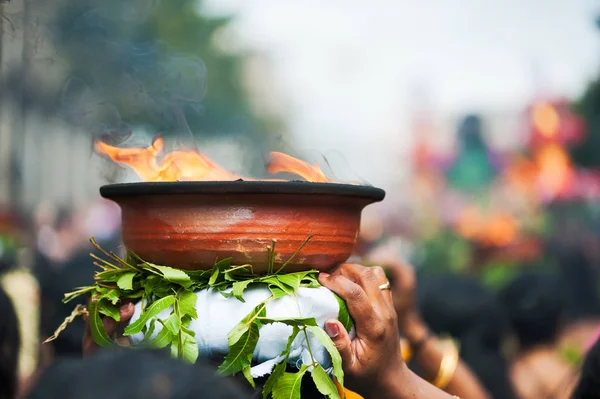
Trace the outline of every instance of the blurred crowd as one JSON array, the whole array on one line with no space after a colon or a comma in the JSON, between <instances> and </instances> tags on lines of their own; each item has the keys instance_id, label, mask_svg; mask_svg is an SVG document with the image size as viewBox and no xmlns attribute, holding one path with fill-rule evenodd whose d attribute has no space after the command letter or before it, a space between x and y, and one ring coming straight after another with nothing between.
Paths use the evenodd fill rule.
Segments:
<instances>
[{"instance_id":1,"label":"blurred crowd","mask_svg":"<svg viewBox=\"0 0 600 399\"><path fill-rule=\"evenodd\" d=\"M596 213L600 183L594 170L579 168L569 155L569 147L584 140L583 126L565 102L538 102L527 111L527 138L522 147L500 152L487 143L483 121L476 115L467 116L459 125L454 152L436 155L425 139L417 143L413 165L412 208L385 217L377 213L365 213L355 253L358 264L383 267L391 284L391 300L371 285L378 267L344 266L330 276L322 276L321 282L346 300L355 323L359 343L350 344L350 338L335 325L324 326L342 354L347 374L354 377L356 388L369 399L385 369L408 366L413 374L393 375L390 379L403 378L405 392L414 383L416 391L435 389L424 397L443 398L435 386L464 399L520 399L571 398L576 389L600 392L595 382L599 375L600 301L598 297L600 226ZM129 397L177 397L180 388L201 389L185 366L150 353L111 352L90 360L79 359L97 351L83 320L78 318L55 341L41 345L71 313L74 305L61 303L65 292L93 283L92 236L105 249L122 254L124 249L120 241L120 209L111 201L99 200L76 207L57 208L43 202L26 218L9 209L0 212L0 282L2 287L0 320L0 399L19 397L111 397L129 392ZM150 384L152 373L141 367L131 374L131 381L121 381L117 370L141 361L156 365L156 373L181 369L175 381ZM349 277L366 294L350 295L339 281ZM454 348L458 348L456 361L449 376L440 376ZM202 397L232 397L234 387L223 383L222 393ZM89 389L104 378L116 380L119 384ZM72 391L43 395L72 383ZM379 322L389 332L369 335ZM384 348L399 345L397 360ZM88 367L99 378L83 376L80 370ZM111 336L119 334L118 328L105 323ZM303 397L311 398L310 388L303 389ZM127 320L129 310L122 308L122 319ZM205 382L210 381L212 373L204 372ZM136 378L151 385L134 384ZM596 397L575 393L576 398Z\"/></svg>"},{"instance_id":2,"label":"blurred crowd","mask_svg":"<svg viewBox=\"0 0 600 399\"><path fill-rule=\"evenodd\" d=\"M600 336L600 302L597 296L597 259L592 238L572 230L573 237L547 239L541 251L553 253L557 267L525 267L517 263L513 274L500 285L491 285L470 267L459 273L448 265L431 271L421 263L409 266L405 242L399 235L385 234L381 224L367 218L357 246L357 260L366 265L383 265L391 284L398 337L402 338L403 359L415 373L430 381L435 379L446 356L441 344L447 337L458 345L460 360L451 379L444 388L463 399L474 398L518 399L569 398L586 370L592 374L590 386L600 393L594 382L600 371L594 368L600 359L594 357L594 344ZM3 212L0 233L0 280L2 284L0 320L0 379L0 398L27 397L122 397L189 397L207 383L216 390L213 396L202 396L199 392L196 397L235 397L238 387L212 381L211 365L199 365L202 376L197 378L186 365L149 353L110 352L87 360L80 360L94 343L82 344L82 337L89 339L84 320L78 319L53 342L40 345L72 311L74 305L61 303L64 293L92 282L94 269L89 253L93 250L88 238L95 237L102 247L115 252L124 251L120 241L120 212L113 203L100 200L75 209L57 209L41 204L31 218L18 218L14 212ZM47 392L58 392L65 384L73 386L69 392L62 390L60 395ZM167 378L162 373L168 374L167 382L152 383L153 379ZM108 378L116 384L96 387ZM127 381L120 378L119 370L127 370ZM8 384L11 375L16 375L15 384ZM591 360L583 364L591 348ZM354 314L357 327L361 319ZM348 299L352 312L353 299Z\"/></svg>"}]
</instances>

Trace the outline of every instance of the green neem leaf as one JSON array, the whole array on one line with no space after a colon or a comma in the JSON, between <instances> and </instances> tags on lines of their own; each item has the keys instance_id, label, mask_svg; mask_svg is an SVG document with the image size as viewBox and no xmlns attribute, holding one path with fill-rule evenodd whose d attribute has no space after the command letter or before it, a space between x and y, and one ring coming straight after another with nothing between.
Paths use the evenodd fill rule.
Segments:
<instances>
[{"instance_id":1,"label":"green neem leaf","mask_svg":"<svg viewBox=\"0 0 600 399\"><path fill-rule=\"evenodd\" d=\"M212 273L212 269L210 270L186 270L186 273L197 284L207 283L209 278Z\"/></svg>"},{"instance_id":2,"label":"green neem leaf","mask_svg":"<svg viewBox=\"0 0 600 399\"><path fill-rule=\"evenodd\" d=\"M151 297L154 292L154 288L161 282L161 278L160 277L155 275L150 275L152 276L148 276L140 282L141 285L144 289L146 296Z\"/></svg>"},{"instance_id":3,"label":"green neem leaf","mask_svg":"<svg viewBox=\"0 0 600 399\"><path fill-rule=\"evenodd\" d=\"M275 318L259 317L258 320L263 324L282 323L291 326L299 327L306 326L317 326L315 318Z\"/></svg>"},{"instance_id":4,"label":"green neem leaf","mask_svg":"<svg viewBox=\"0 0 600 399\"><path fill-rule=\"evenodd\" d=\"M171 357L179 358L187 362L191 363L195 363L198 356L198 345L194 338L188 334L182 331L181 333L173 336L171 347Z\"/></svg>"},{"instance_id":5,"label":"green neem leaf","mask_svg":"<svg viewBox=\"0 0 600 399\"><path fill-rule=\"evenodd\" d=\"M163 328L157 335L155 338L148 342L148 346L158 349L161 349L166 347L173 342L176 338L171 332L168 328ZM154 323L152 323L152 328L151 326L149 330L154 328Z\"/></svg>"},{"instance_id":6,"label":"green neem leaf","mask_svg":"<svg viewBox=\"0 0 600 399\"><path fill-rule=\"evenodd\" d=\"M223 272L231 266L231 262L232 258L227 258L220 261L216 262L213 268L210 279L209 278L208 285L213 286L218 282L222 281L224 279Z\"/></svg>"},{"instance_id":7,"label":"green neem leaf","mask_svg":"<svg viewBox=\"0 0 600 399\"><path fill-rule=\"evenodd\" d=\"M147 298L158 297L162 297L167 296L173 293L173 288L180 288L178 287L173 287L173 284L161 276L155 274L149 276L146 278L141 280L140 284L143 288Z\"/></svg>"},{"instance_id":8,"label":"green neem leaf","mask_svg":"<svg viewBox=\"0 0 600 399\"><path fill-rule=\"evenodd\" d=\"M275 367L265 383L262 390L263 399L267 399L269 395L272 391L274 386L279 379L285 372L287 366L287 362L288 361L284 360Z\"/></svg>"},{"instance_id":9,"label":"green neem leaf","mask_svg":"<svg viewBox=\"0 0 600 399\"><path fill-rule=\"evenodd\" d=\"M125 328L124 335L129 336L141 332L143 327L147 324L150 319L155 318L158 314L172 306L173 306L175 298L174 296L169 296L160 299L154 302L145 312L141 314L140 318Z\"/></svg>"},{"instance_id":10,"label":"green neem leaf","mask_svg":"<svg viewBox=\"0 0 600 399\"><path fill-rule=\"evenodd\" d=\"M253 353L259 338L259 323L253 322L248 329L235 344L230 346L230 351L218 369L219 374L225 376L236 373L251 365Z\"/></svg>"},{"instance_id":11,"label":"green neem leaf","mask_svg":"<svg viewBox=\"0 0 600 399\"><path fill-rule=\"evenodd\" d=\"M354 323L350 315L345 301L335 293L334 294L339 306L338 319L342 324L346 330L346 331L350 332L352 328Z\"/></svg>"},{"instance_id":12,"label":"green neem leaf","mask_svg":"<svg viewBox=\"0 0 600 399\"><path fill-rule=\"evenodd\" d=\"M260 283L264 283L269 285L269 287L274 286L280 289L285 292L286 295L294 296L295 292L293 288L282 282L279 279L280 276L268 276L268 277L260 279Z\"/></svg>"},{"instance_id":13,"label":"green neem leaf","mask_svg":"<svg viewBox=\"0 0 600 399\"><path fill-rule=\"evenodd\" d=\"M264 302L259 304L245 317L228 333L228 342L230 347L237 343L241 338L255 323L256 318L261 317L266 317L266 305Z\"/></svg>"},{"instance_id":14,"label":"green neem leaf","mask_svg":"<svg viewBox=\"0 0 600 399\"><path fill-rule=\"evenodd\" d=\"M319 341L326 349L331 357L334 370L334 374L338 382L343 386L344 382L344 375L342 367L342 360L340 355L331 338L327 335L325 331L319 327L311 326L307 326L307 328Z\"/></svg>"},{"instance_id":15,"label":"green neem leaf","mask_svg":"<svg viewBox=\"0 0 600 399\"><path fill-rule=\"evenodd\" d=\"M112 319L116 321L120 321L120 312L118 307L105 300L102 300L97 303L98 308L98 312L112 318Z\"/></svg>"},{"instance_id":16,"label":"green neem leaf","mask_svg":"<svg viewBox=\"0 0 600 399\"><path fill-rule=\"evenodd\" d=\"M197 300L197 296L194 292L190 291L185 291L181 293L178 299L179 310L183 316L187 315L194 319L198 318L197 312L195 307Z\"/></svg>"},{"instance_id":17,"label":"green neem leaf","mask_svg":"<svg viewBox=\"0 0 600 399\"><path fill-rule=\"evenodd\" d=\"M288 373L286 372L275 382L272 393L273 399L300 399L301 382L308 369L307 365L302 365L299 371L295 373Z\"/></svg>"},{"instance_id":18,"label":"green neem leaf","mask_svg":"<svg viewBox=\"0 0 600 399\"><path fill-rule=\"evenodd\" d=\"M152 319L149 324L149 327L146 327L146 331L145 331L143 339L139 343L138 345L141 345L147 343L151 338L155 330L156 319Z\"/></svg>"},{"instance_id":19,"label":"green neem leaf","mask_svg":"<svg viewBox=\"0 0 600 399\"><path fill-rule=\"evenodd\" d=\"M91 300L88 306L90 327L93 339L99 346L106 347L111 346L114 344L105 331L103 323L100 317L97 300Z\"/></svg>"},{"instance_id":20,"label":"green neem leaf","mask_svg":"<svg viewBox=\"0 0 600 399\"><path fill-rule=\"evenodd\" d=\"M298 290L303 277L301 274L297 273L290 273L292 274L287 274L277 275L277 279L282 283L287 285L288 286L292 289L295 294Z\"/></svg>"},{"instance_id":21,"label":"green neem leaf","mask_svg":"<svg viewBox=\"0 0 600 399\"><path fill-rule=\"evenodd\" d=\"M268 395L273 391L273 387L276 382L284 373L286 369L290 353L291 345L301 330L297 327L294 327L292 334L288 337L288 341L285 350L279 356L284 356L284 360L276 366L271 374L265 383L262 391L263 395L263 399L267 399Z\"/></svg>"},{"instance_id":22,"label":"green neem leaf","mask_svg":"<svg viewBox=\"0 0 600 399\"><path fill-rule=\"evenodd\" d=\"M278 299L283 297L287 295L287 293L283 290L273 285L269 285L268 288L270 291L274 299Z\"/></svg>"},{"instance_id":23,"label":"green neem leaf","mask_svg":"<svg viewBox=\"0 0 600 399\"><path fill-rule=\"evenodd\" d=\"M63 299L62 301L63 303L67 303L83 295L92 295L93 292L97 292L97 287L95 284L94 286L82 287L78 287L75 291L68 293L65 294Z\"/></svg>"},{"instance_id":24,"label":"green neem leaf","mask_svg":"<svg viewBox=\"0 0 600 399\"><path fill-rule=\"evenodd\" d=\"M220 287L218 288L217 288L219 292L223 297L228 299L234 296L232 291L225 287Z\"/></svg>"},{"instance_id":25,"label":"green neem leaf","mask_svg":"<svg viewBox=\"0 0 600 399\"><path fill-rule=\"evenodd\" d=\"M252 276L252 265L240 265L224 270L224 279L227 281L240 281L244 279L251 278Z\"/></svg>"},{"instance_id":26,"label":"green neem leaf","mask_svg":"<svg viewBox=\"0 0 600 399\"><path fill-rule=\"evenodd\" d=\"M192 319L189 315L186 315L181 317L181 330L189 335L193 336L194 337L195 336L195 332L189 329L188 327Z\"/></svg>"},{"instance_id":27,"label":"green neem leaf","mask_svg":"<svg viewBox=\"0 0 600 399\"><path fill-rule=\"evenodd\" d=\"M95 277L98 281L107 282L117 282L120 278L123 275L129 273L121 269L117 269L119 270L109 270L96 273Z\"/></svg>"},{"instance_id":28,"label":"green neem leaf","mask_svg":"<svg viewBox=\"0 0 600 399\"><path fill-rule=\"evenodd\" d=\"M340 399L338 390L336 386L332 380L325 371L320 364L316 364L311 372L311 376L317 388L321 394L326 396L330 399Z\"/></svg>"},{"instance_id":29,"label":"green neem leaf","mask_svg":"<svg viewBox=\"0 0 600 399\"><path fill-rule=\"evenodd\" d=\"M232 295L242 302L246 302L243 298L243 294L245 290L248 286L250 284L254 281L250 280L247 280L243 281L233 282Z\"/></svg>"},{"instance_id":30,"label":"green neem leaf","mask_svg":"<svg viewBox=\"0 0 600 399\"><path fill-rule=\"evenodd\" d=\"M121 295L121 299L132 299L141 298L144 294L144 292L142 291L132 291L130 292L124 293Z\"/></svg>"},{"instance_id":31,"label":"green neem leaf","mask_svg":"<svg viewBox=\"0 0 600 399\"><path fill-rule=\"evenodd\" d=\"M107 299L114 305L118 303L120 301L121 297L118 290L116 289L108 289L102 296L102 298L106 298Z\"/></svg>"},{"instance_id":32,"label":"green neem leaf","mask_svg":"<svg viewBox=\"0 0 600 399\"><path fill-rule=\"evenodd\" d=\"M128 273L123 274L119 277L117 281L117 285L120 289L125 290L132 290L133 288L133 278L135 277L136 273L132 272L128 272Z\"/></svg>"},{"instance_id":33,"label":"green neem leaf","mask_svg":"<svg viewBox=\"0 0 600 399\"><path fill-rule=\"evenodd\" d=\"M302 287L311 288L317 288L321 287L321 285L318 280L318 276L319 272L315 270L309 270L311 271L307 271L302 279L300 286Z\"/></svg>"},{"instance_id":34,"label":"green neem leaf","mask_svg":"<svg viewBox=\"0 0 600 399\"><path fill-rule=\"evenodd\" d=\"M182 270L176 269L166 266L151 265L153 268L159 271L163 278L170 282L181 286L185 288L189 288L193 283L190 278L188 274L187 274Z\"/></svg>"},{"instance_id":35,"label":"green neem leaf","mask_svg":"<svg viewBox=\"0 0 600 399\"><path fill-rule=\"evenodd\" d=\"M215 265L213 268L213 270L210 278L208 284L209 286L213 286L217 281L220 274L220 270Z\"/></svg>"},{"instance_id":36,"label":"green neem leaf","mask_svg":"<svg viewBox=\"0 0 600 399\"><path fill-rule=\"evenodd\" d=\"M178 335L180 331L181 323L181 321L178 316L174 313L173 313L165 320L164 321L158 318L156 319L162 324L164 328L166 328L174 335Z\"/></svg>"},{"instance_id":37,"label":"green neem leaf","mask_svg":"<svg viewBox=\"0 0 600 399\"><path fill-rule=\"evenodd\" d=\"M125 257L125 262L131 265L136 265L139 263L144 263L139 256L132 252L128 251Z\"/></svg>"},{"instance_id":38,"label":"green neem leaf","mask_svg":"<svg viewBox=\"0 0 600 399\"><path fill-rule=\"evenodd\" d=\"M189 363L193 364L197 361L199 351L198 344L193 336L189 335L184 332L182 332L183 347L183 351L180 357L185 361Z\"/></svg>"},{"instance_id":39,"label":"green neem leaf","mask_svg":"<svg viewBox=\"0 0 600 399\"><path fill-rule=\"evenodd\" d=\"M255 389L255 383L253 378L251 374L251 367L249 366L247 366L242 369L242 372L244 376L253 389L254 387Z\"/></svg>"}]
</instances>

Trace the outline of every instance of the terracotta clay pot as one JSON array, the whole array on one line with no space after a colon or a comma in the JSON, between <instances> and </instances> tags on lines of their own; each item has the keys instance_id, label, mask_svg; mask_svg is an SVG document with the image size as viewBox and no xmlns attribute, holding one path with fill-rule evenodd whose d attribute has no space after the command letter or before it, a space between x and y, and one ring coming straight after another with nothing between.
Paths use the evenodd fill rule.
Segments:
<instances>
[{"instance_id":1,"label":"terracotta clay pot","mask_svg":"<svg viewBox=\"0 0 600 399\"><path fill-rule=\"evenodd\" d=\"M256 273L266 272L268 263L267 247L275 240L275 268L287 261L309 236L314 236L285 268L288 272L312 269L327 270L349 259L357 239L362 209L371 203L381 201L385 195L384 191L374 187L322 183L288 182L257 182L233 181L229 182L176 182L120 184L104 186L100 190L102 196L118 203L122 210L122 235L126 247L148 262L184 269L207 269L212 267L216 259L233 258L232 264L252 264Z\"/></svg>"}]
</instances>

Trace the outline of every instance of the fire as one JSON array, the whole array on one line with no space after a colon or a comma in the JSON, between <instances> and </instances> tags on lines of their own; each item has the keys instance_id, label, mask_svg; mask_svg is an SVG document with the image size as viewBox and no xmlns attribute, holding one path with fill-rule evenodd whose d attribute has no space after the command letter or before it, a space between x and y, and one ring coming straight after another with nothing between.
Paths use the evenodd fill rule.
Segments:
<instances>
[{"instance_id":1,"label":"fire","mask_svg":"<svg viewBox=\"0 0 600 399\"><path fill-rule=\"evenodd\" d=\"M267 171L272 174L280 172L286 172L295 174L304 177L307 181L316 182L328 182L328 180L320 168L318 164L311 165L307 163L280 152L271 152L271 158L269 163L267 166Z\"/></svg>"},{"instance_id":2,"label":"fire","mask_svg":"<svg viewBox=\"0 0 600 399\"><path fill-rule=\"evenodd\" d=\"M247 180L253 180L232 173L217 164L200 152L187 150L175 151L162 156L162 160L158 161L164 149L164 142L163 138L157 138L148 148L118 148L99 141L95 145L97 151L109 157L115 162L127 165L132 168L143 181L154 182L183 181L232 181L240 179ZM325 182L329 181L320 168L318 164L313 165L279 152L272 152L270 161L267 165L267 171L272 174L282 172L292 173L301 177L310 182Z\"/></svg>"}]
</instances>

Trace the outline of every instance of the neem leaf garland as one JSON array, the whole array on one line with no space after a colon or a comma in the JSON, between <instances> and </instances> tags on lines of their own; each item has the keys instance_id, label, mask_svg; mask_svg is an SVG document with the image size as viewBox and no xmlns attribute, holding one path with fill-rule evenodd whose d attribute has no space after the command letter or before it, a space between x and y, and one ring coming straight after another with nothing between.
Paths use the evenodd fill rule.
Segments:
<instances>
[{"instance_id":1,"label":"neem leaf garland","mask_svg":"<svg viewBox=\"0 0 600 399\"><path fill-rule=\"evenodd\" d=\"M198 349L194 331L188 328L190 322L198 317L195 306L197 298L195 291L212 288L226 297L234 297L242 303L244 291L251 285L262 284L270 290L271 296L259 304L228 333L229 352L217 371L222 375L243 374L251 386L255 386L250 370L254 351L259 340L261 326L274 323L282 323L293 327L286 348L280 355L281 362L276 365L263 388L263 398L300 398L300 388L303 377L309 372L318 390L330 399L339 399L339 393L334 383L314 357L309 344L309 334L313 335L326 349L331 356L334 376L342 386L344 377L340 356L332 341L317 324L315 319L305 317L269 318L266 309L269 302L287 295L296 296L300 287L316 288L320 287L317 270L281 274L287 265L310 239L310 236L286 263L275 269L275 241L267 250L269 254L268 274L255 275L251 265L231 265L231 259L223 259L216 262L211 270L184 271L146 262L133 253L129 253L125 259L105 251L91 238L92 243L105 257L91 255L100 269L95 275L95 285L83 287L65 295L64 303L80 296L91 297L87 311L79 304L73 313L46 342L56 338L77 315L88 314L93 339L100 346L115 345L104 329L101 314L120 321L118 302L124 300L142 300L142 312L139 318L125 329L125 337L143 332L144 336L138 345L159 348L170 347L171 355L191 363L197 361ZM304 365L295 373L286 372L292 343L299 334L304 334L312 361L310 365ZM348 330L353 326L345 302L336 296L340 308L339 319ZM158 315L168 309L172 309L168 317L162 320ZM159 333L153 338L157 323L162 327Z\"/></svg>"}]
</instances>

